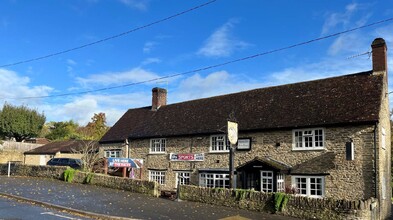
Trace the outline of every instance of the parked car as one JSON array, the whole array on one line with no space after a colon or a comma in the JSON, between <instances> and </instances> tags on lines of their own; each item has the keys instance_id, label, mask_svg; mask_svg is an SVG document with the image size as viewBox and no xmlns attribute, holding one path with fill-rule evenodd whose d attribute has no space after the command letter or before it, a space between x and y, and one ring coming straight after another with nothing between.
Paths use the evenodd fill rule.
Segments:
<instances>
[{"instance_id":1,"label":"parked car","mask_svg":"<svg viewBox=\"0 0 393 220\"><path fill-rule=\"evenodd\" d=\"M75 169L81 169L82 167L82 161L80 159L68 158L51 158L47 163L47 165L58 166L68 166Z\"/></svg>"}]
</instances>

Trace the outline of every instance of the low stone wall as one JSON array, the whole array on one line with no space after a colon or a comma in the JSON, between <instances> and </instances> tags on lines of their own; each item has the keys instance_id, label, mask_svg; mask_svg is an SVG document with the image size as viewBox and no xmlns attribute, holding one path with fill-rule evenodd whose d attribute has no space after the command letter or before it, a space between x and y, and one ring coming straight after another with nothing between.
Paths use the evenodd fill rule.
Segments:
<instances>
[{"instance_id":1,"label":"low stone wall","mask_svg":"<svg viewBox=\"0 0 393 220\"><path fill-rule=\"evenodd\" d=\"M326 199L319 199L303 197L299 196L289 195L289 199L286 205L282 211L276 213L275 208L274 193L265 193L257 191L225 189L221 188L211 188L183 185L180 188L180 199L185 200L239 208L248 210L265 212L301 218L304 219L327 219L331 220L352 219L372 219L378 206L377 201L373 199L354 201L337 200L325 198ZM374 211L370 211L372 207Z\"/></svg>"},{"instance_id":2,"label":"low stone wall","mask_svg":"<svg viewBox=\"0 0 393 220\"><path fill-rule=\"evenodd\" d=\"M89 173L78 171L74 175L73 182L78 183L86 183L86 179L88 175L93 175L89 184L111 188L125 190L138 193L141 193L157 197L160 195L159 186L157 182L148 181L144 180L138 180L119 177L109 176L101 174ZM64 172L68 167L52 166L39 166L33 165L15 164L11 164L10 172L12 176L27 176L38 177L51 178L55 179L64 180ZM8 175L8 164L0 164L0 175Z\"/></svg>"}]
</instances>

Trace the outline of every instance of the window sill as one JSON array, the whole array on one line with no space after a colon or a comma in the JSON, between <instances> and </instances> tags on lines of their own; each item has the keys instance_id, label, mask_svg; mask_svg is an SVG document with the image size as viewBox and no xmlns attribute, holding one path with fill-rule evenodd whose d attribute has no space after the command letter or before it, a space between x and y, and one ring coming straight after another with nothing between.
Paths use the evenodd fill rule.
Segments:
<instances>
[{"instance_id":1,"label":"window sill","mask_svg":"<svg viewBox=\"0 0 393 220\"><path fill-rule=\"evenodd\" d=\"M229 151L209 151L209 154L227 154L231 151L227 150Z\"/></svg>"},{"instance_id":2,"label":"window sill","mask_svg":"<svg viewBox=\"0 0 393 220\"><path fill-rule=\"evenodd\" d=\"M167 153L165 152L149 152L149 155L164 155Z\"/></svg>"},{"instance_id":3,"label":"window sill","mask_svg":"<svg viewBox=\"0 0 393 220\"><path fill-rule=\"evenodd\" d=\"M292 148L292 151L321 151L328 150L325 148L310 148L302 149L296 148Z\"/></svg>"}]
</instances>

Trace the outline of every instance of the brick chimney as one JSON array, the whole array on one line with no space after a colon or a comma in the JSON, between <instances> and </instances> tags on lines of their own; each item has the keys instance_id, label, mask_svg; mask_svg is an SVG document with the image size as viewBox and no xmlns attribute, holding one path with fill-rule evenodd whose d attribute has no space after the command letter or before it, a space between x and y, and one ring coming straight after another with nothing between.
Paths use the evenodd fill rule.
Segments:
<instances>
[{"instance_id":1,"label":"brick chimney","mask_svg":"<svg viewBox=\"0 0 393 220\"><path fill-rule=\"evenodd\" d=\"M384 39L382 38L376 38L372 43L371 45L372 49L372 58L373 68L373 72L386 71L387 73L387 47Z\"/></svg>"},{"instance_id":2,"label":"brick chimney","mask_svg":"<svg viewBox=\"0 0 393 220\"><path fill-rule=\"evenodd\" d=\"M161 88L156 87L152 89L152 111L157 111L161 106L165 106L167 103L167 90L162 88Z\"/></svg>"}]
</instances>

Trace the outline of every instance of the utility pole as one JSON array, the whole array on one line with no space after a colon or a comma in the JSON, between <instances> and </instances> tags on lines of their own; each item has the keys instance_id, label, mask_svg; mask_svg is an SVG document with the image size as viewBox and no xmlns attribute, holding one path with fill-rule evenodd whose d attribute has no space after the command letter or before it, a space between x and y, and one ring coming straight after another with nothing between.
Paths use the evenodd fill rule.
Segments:
<instances>
[{"instance_id":1,"label":"utility pole","mask_svg":"<svg viewBox=\"0 0 393 220\"><path fill-rule=\"evenodd\" d=\"M235 188L236 183L235 185L234 170L234 148L238 140L238 124L237 122L229 121L228 119L227 130L228 138L230 143L229 154L229 171L230 173L229 178L230 184L230 188Z\"/></svg>"}]
</instances>

